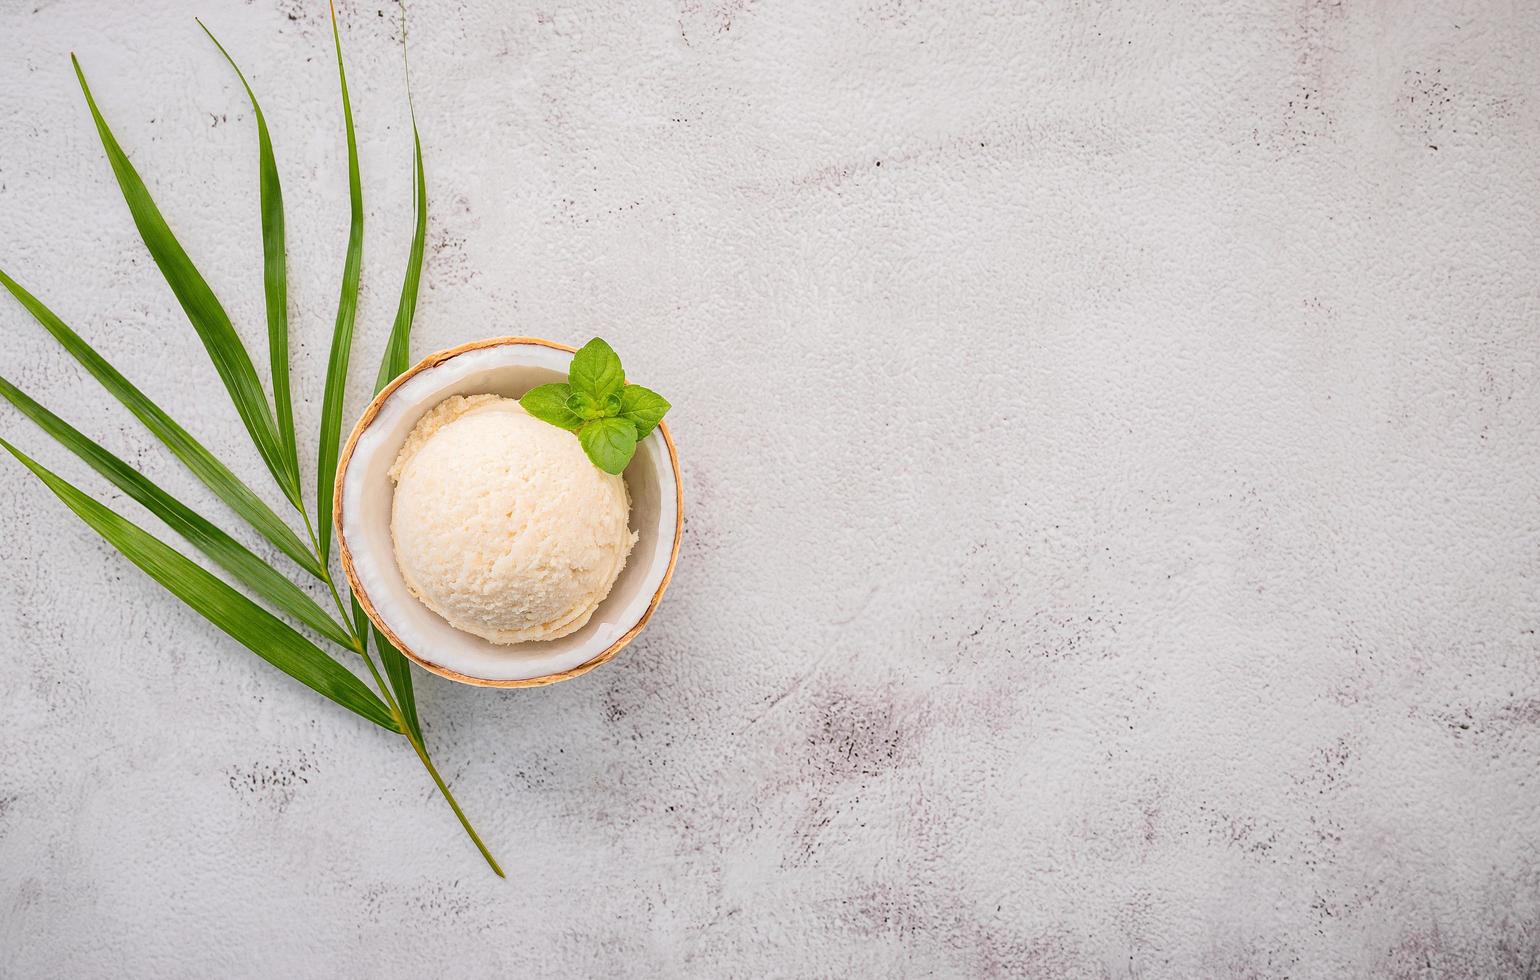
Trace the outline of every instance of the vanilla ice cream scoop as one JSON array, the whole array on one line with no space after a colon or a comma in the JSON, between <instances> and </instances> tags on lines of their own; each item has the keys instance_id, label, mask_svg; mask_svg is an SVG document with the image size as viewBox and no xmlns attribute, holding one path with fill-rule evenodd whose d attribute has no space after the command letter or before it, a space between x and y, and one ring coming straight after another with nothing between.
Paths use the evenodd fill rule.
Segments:
<instances>
[{"instance_id":1,"label":"vanilla ice cream scoop","mask_svg":"<svg viewBox=\"0 0 1540 980\"><path fill-rule=\"evenodd\" d=\"M452 396L428 412L412 429L389 474L396 483L390 524L396 561L410 592L453 626L501 645L557 638L582 628L613 586L637 537L628 528L629 497L623 479L600 470L587 458L574 434L528 415L515 400L492 395Z\"/></svg>"}]
</instances>

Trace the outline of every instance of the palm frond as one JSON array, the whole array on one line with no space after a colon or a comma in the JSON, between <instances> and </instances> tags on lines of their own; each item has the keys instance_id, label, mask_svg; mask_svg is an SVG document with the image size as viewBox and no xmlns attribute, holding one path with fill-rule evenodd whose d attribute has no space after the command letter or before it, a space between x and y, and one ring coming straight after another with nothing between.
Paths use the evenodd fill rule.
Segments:
<instances>
[{"instance_id":1,"label":"palm frond","mask_svg":"<svg viewBox=\"0 0 1540 980\"><path fill-rule=\"evenodd\" d=\"M298 475L290 469L281 449L274 416L248 354L222 305L171 231L145 185L108 126L97 106L77 58L72 55L72 62L105 151L141 237L203 343L260 455L280 488L296 506L300 506Z\"/></svg>"},{"instance_id":2,"label":"palm frond","mask_svg":"<svg viewBox=\"0 0 1540 980\"><path fill-rule=\"evenodd\" d=\"M184 556L49 471L2 438L0 445L38 477L60 500L118 550L184 603L275 667L333 701L388 730L404 734L384 702L348 670L286 624Z\"/></svg>"},{"instance_id":3,"label":"palm frond","mask_svg":"<svg viewBox=\"0 0 1540 980\"><path fill-rule=\"evenodd\" d=\"M191 472L233 510L279 550L315 578L325 578L314 552L256 494L197 440L119 372L45 305L1 270L0 282L56 340L69 353L178 457Z\"/></svg>"},{"instance_id":4,"label":"palm frond","mask_svg":"<svg viewBox=\"0 0 1540 980\"><path fill-rule=\"evenodd\" d=\"M409 367L411 329L414 320L423 264L427 216L427 204L420 138L413 109L412 122L414 142L414 198L415 220L413 236L396 316L382 359L375 386L376 393ZM374 630L374 638L386 674L408 725L417 739L422 740L410 662L380 631Z\"/></svg>"},{"instance_id":5,"label":"palm frond","mask_svg":"<svg viewBox=\"0 0 1540 980\"><path fill-rule=\"evenodd\" d=\"M348 609L329 572L336 467L341 437L341 418L358 301L362 256L363 208L357 139L334 6L331 19L346 134L351 223L323 400L319 446L317 528L308 546L259 496L32 294L0 270L0 283L109 393L133 413L195 476L284 555L325 584L341 618L335 620L305 592L228 534L1 377L0 396L149 511L273 609L268 609L1 439L0 447L15 457L91 528L171 593L263 659L329 699L406 739L483 858L498 876L504 874L427 753L417 709L410 662L379 630L372 630L355 595ZM142 240L197 332L260 455L285 497L311 523L303 501L290 379L285 234L281 188L267 122L252 88L228 50L199 22L242 83L257 121L260 204L272 404L228 315L175 236L100 111L77 59L71 59L104 149ZM407 368L425 247L427 204L421 141L413 109L414 232L398 307L376 378L376 392ZM277 612L360 654L375 690L273 612ZM371 633L384 668L383 677L368 649Z\"/></svg>"},{"instance_id":6,"label":"palm frond","mask_svg":"<svg viewBox=\"0 0 1540 980\"><path fill-rule=\"evenodd\" d=\"M285 232L282 192L267 123L259 103L246 77L229 53L201 20L196 21L236 73L249 98L257 125L259 146L259 190L264 262L264 288L269 349L270 372L279 441L285 460L297 479L299 468L288 360L289 354Z\"/></svg>"},{"instance_id":7,"label":"palm frond","mask_svg":"<svg viewBox=\"0 0 1540 980\"><path fill-rule=\"evenodd\" d=\"M120 459L87 437L0 376L0 395L66 448L139 503L272 606L302 622L327 639L350 648L355 644L346 631L300 588L227 534Z\"/></svg>"},{"instance_id":8,"label":"palm frond","mask_svg":"<svg viewBox=\"0 0 1540 980\"><path fill-rule=\"evenodd\" d=\"M420 137L413 112L414 162L414 200L415 218L414 233L395 320L383 354L374 389L376 394L396 377L405 372L410 365L410 338L418 296L424 257L427 216L427 204Z\"/></svg>"},{"instance_id":9,"label":"palm frond","mask_svg":"<svg viewBox=\"0 0 1540 980\"><path fill-rule=\"evenodd\" d=\"M319 554L323 564L328 562L333 520L333 494L341 437L341 418L358 296L362 255L363 207L355 130L334 8L331 19L345 122L351 216L349 237L337 314L331 347L322 410L317 478Z\"/></svg>"}]
</instances>

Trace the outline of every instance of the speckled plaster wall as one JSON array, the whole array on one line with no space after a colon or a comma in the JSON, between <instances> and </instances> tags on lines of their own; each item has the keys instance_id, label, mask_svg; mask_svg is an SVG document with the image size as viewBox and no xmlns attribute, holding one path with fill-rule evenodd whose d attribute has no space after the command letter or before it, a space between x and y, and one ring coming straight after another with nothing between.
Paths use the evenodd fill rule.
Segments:
<instances>
[{"instance_id":1,"label":"speckled plaster wall","mask_svg":"<svg viewBox=\"0 0 1540 980\"><path fill-rule=\"evenodd\" d=\"M418 689L436 755L511 875L492 878L404 747L270 671L114 556L15 465L0 466L0 976L685 976L1536 977L1540 954L1540 18L1522 2L1043 3L425 0L411 4L412 67L433 211L416 353L498 333L611 338L633 373L669 395L689 491L682 563L654 626L611 666L552 689L501 694L423 678ZM134 236L73 82L66 53L78 51L120 136L252 343L262 331L253 121L237 85L191 19L201 13L243 62L267 105L289 202L299 416L313 433L346 227L340 118L322 3L7 0L0 4L0 265L23 280L256 485L264 476L195 338ZM350 419L361 409L391 314L410 230L410 144L395 7L342 3L368 199L364 293ZM0 306L4 373L208 513L227 516L9 302ZM101 485L8 410L0 431L96 491Z\"/></svg>"}]
</instances>

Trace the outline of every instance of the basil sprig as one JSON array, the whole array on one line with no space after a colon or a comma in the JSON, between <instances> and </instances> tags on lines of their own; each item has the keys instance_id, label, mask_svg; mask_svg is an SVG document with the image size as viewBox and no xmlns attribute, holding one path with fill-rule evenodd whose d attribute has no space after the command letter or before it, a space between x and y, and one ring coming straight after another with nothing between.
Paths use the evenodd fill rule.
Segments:
<instances>
[{"instance_id":1,"label":"basil sprig","mask_svg":"<svg viewBox=\"0 0 1540 980\"><path fill-rule=\"evenodd\" d=\"M520 399L521 406L534 417L575 433L586 455L601 470L618 476L633 457L637 444L651 433L671 407L666 399L643 386L626 383L620 359L607 342L594 337L574 355L567 383L544 384L531 390Z\"/></svg>"}]
</instances>

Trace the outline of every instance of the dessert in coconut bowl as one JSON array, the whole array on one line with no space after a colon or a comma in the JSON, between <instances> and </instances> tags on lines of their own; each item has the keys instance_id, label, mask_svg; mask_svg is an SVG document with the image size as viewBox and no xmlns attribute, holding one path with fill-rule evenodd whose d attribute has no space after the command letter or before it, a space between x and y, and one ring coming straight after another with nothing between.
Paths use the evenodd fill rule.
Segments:
<instances>
[{"instance_id":1,"label":"dessert in coconut bowl","mask_svg":"<svg viewBox=\"0 0 1540 980\"><path fill-rule=\"evenodd\" d=\"M516 337L480 341L431 355L384 388L365 411L340 456L334 509L341 560L351 587L373 624L406 655L435 674L470 684L510 687L539 685L574 677L616 655L642 630L665 592L677 558L682 522L682 494L676 449L662 418L669 404L652 390L626 382L618 358L604 341L595 339L578 351L550 341Z\"/></svg>"}]
</instances>

